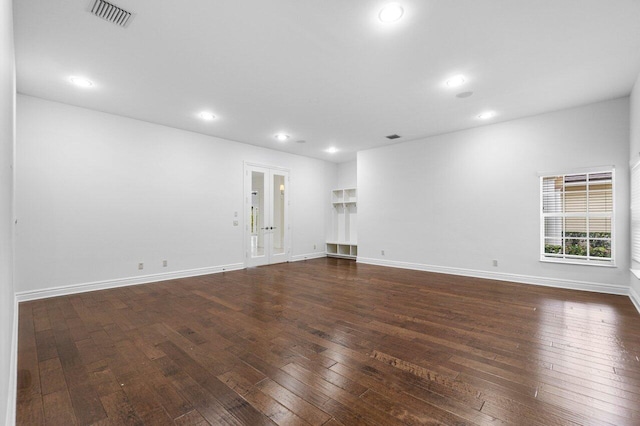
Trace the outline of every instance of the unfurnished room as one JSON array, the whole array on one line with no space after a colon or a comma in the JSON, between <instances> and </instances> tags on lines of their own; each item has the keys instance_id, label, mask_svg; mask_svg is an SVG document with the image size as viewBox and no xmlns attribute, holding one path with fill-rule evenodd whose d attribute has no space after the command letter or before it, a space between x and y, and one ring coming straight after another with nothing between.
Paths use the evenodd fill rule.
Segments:
<instances>
[{"instance_id":1,"label":"unfurnished room","mask_svg":"<svg viewBox=\"0 0 640 426\"><path fill-rule=\"evenodd\" d=\"M21 425L640 425L640 2L633 0L356 0L190 0L0 0L0 424Z\"/></svg>"}]
</instances>

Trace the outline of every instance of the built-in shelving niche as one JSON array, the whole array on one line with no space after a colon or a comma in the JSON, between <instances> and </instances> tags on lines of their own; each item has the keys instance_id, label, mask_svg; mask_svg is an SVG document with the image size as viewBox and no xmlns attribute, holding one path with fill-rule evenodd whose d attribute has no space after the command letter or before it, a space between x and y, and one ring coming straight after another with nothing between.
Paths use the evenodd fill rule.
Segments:
<instances>
[{"instance_id":1,"label":"built-in shelving niche","mask_svg":"<svg viewBox=\"0 0 640 426\"><path fill-rule=\"evenodd\" d=\"M328 256L339 257L354 259L357 257L357 188L347 188L345 189L335 189L331 191L332 214L332 224L331 233L326 243L326 251Z\"/></svg>"}]
</instances>

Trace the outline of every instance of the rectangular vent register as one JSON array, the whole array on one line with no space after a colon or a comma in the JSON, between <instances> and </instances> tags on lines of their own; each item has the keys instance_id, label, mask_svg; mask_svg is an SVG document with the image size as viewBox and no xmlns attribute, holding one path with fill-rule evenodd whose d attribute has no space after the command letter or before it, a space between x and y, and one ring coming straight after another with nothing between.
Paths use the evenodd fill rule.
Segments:
<instances>
[{"instance_id":1,"label":"rectangular vent register","mask_svg":"<svg viewBox=\"0 0 640 426\"><path fill-rule=\"evenodd\" d=\"M131 22L133 14L130 12L104 0L96 0L91 10L91 13L100 18L122 27L126 27Z\"/></svg>"}]
</instances>

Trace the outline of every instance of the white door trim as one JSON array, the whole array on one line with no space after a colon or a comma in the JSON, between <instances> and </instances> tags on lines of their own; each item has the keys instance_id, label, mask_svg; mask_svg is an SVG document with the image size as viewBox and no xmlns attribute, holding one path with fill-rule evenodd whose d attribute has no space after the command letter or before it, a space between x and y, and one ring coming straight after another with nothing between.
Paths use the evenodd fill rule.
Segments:
<instances>
[{"instance_id":1,"label":"white door trim","mask_svg":"<svg viewBox=\"0 0 640 426\"><path fill-rule=\"evenodd\" d=\"M272 176L281 172L284 174L286 180L285 187L287 188L285 193L284 214L285 218L284 223L284 254L279 255L272 255L271 251L273 247L265 247L266 264L285 262L291 261L291 211L290 207L291 203L291 172L288 168L259 163L243 161L243 216L244 220L243 239L244 263L245 267L256 266L251 257L251 251L250 238L251 234L250 227L250 209L252 184L252 180L250 172L254 169L262 169L267 172L268 176L265 180L271 185ZM279 261L274 261L273 256ZM271 199L268 203L271 204Z\"/></svg>"}]
</instances>

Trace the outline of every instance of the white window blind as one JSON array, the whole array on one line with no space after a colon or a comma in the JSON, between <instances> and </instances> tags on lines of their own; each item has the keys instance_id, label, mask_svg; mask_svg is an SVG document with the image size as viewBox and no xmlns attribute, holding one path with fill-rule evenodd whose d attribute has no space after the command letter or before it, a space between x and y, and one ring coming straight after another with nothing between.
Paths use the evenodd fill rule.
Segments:
<instances>
[{"instance_id":1,"label":"white window blind","mask_svg":"<svg viewBox=\"0 0 640 426\"><path fill-rule=\"evenodd\" d=\"M640 161L632 168L631 175L631 239L632 259L637 262L640 262Z\"/></svg>"},{"instance_id":2,"label":"white window blind","mask_svg":"<svg viewBox=\"0 0 640 426\"><path fill-rule=\"evenodd\" d=\"M541 260L575 263L598 264L612 264L614 259L614 189L614 170L610 169L599 171L541 176ZM639 185L638 212L640 226L640 187ZM638 247L640 250L640 229L639 229Z\"/></svg>"}]
</instances>

